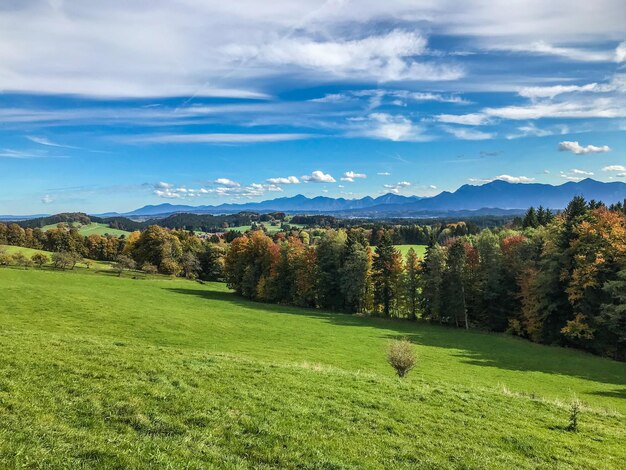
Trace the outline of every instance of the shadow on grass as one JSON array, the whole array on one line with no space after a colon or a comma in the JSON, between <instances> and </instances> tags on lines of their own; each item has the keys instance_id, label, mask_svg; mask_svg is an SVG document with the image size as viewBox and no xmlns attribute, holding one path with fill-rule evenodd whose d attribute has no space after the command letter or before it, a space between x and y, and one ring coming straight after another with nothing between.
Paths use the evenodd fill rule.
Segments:
<instances>
[{"instance_id":1,"label":"shadow on grass","mask_svg":"<svg viewBox=\"0 0 626 470\"><path fill-rule=\"evenodd\" d=\"M199 297L209 300L225 302L248 309L315 318L338 326L367 327L379 328L384 338L392 339L404 336L416 344L450 350L452 355L458 357L465 363L478 366L520 371L531 371L570 376L619 386L626 385L626 364L600 358L584 352L565 348L541 345L505 334L470 331L435 325L420 321L412 322L406 320L359 316L350 314L326 312L320 310L257 302L245 299L232 292L228 292L205 289L165 288L171 292ZM613 391L595 392L595 394L609 397L626 399L626 388Z\"/></svg>"}]
</instances>

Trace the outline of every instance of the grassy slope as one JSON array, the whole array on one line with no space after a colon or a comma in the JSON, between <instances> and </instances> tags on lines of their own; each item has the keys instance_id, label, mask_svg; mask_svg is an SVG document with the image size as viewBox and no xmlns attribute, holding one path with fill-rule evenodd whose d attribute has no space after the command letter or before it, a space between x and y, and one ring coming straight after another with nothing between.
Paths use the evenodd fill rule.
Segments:
<instances>
[{"instance_id":1,"label":"grassy slope","mask_svg":"<svg viewBox=\"0 0 626 470\"><path fill-rule=\"evenodd\" d=\"M12 466L222 468L269 467L338 468L623 468L625 461L626 365L573 351L539 346L509 337L314 311L242 301L219 284L202 285L184 280L136 280L70 272L0 269L0 467ZM394 377L383 356L389 338L407 335L416 343L421 361L405 382ZM558 400L569 400L575 393L588 404L578 434L564 431L568 412Z\"/></svg>"},{"instance_id":2,"label":"grassy slope","mask_svg":"<svg viewBox=\"0 0 626 470\"><path fill-rule=\"evenodd\" d=\"M110 228L107 224L99 223L90 223L92 224L84 225L80 226L79 233L84 236L88 236L93 234L102 235L108 234L113 236L118 237L122 235L128 235L130 232L118 229ZM45 225L41 230L46 231L52 229L57 228L57 224Z\"/></svg>"},{"instance_id":3,"label":"grassy slope","mask_svg":"<svg viewBox=\"0 0 626 470\"><path fill-rule=\"evenodd\" d=\"M401 252L405 258L410 248L413 248L419 258L423 258L425 254L427 246L425 245L396 245L395 248Z\"/></svg>"},{"instance_id":4,"label":"grassy slope","mask_svg":"<svg viewBox=\"0 0 626 470\"><path fill-rule=\"evenodd\" d=\"M0 245L0 249L2 249L9 254L13 254L18 252L22 252L26 256L30 258L33 254L38 253L42 253L48 255L49 258L52 259L52 252L36 249L31 248L7 245ZM111 262L91 260L90 259L91 265L90 269L101 270L111 270ZM76 267L82 268L86 267L84 263L78 263ZM46 265L52 265L51 261Z\"/></svg>"}]
</instances>

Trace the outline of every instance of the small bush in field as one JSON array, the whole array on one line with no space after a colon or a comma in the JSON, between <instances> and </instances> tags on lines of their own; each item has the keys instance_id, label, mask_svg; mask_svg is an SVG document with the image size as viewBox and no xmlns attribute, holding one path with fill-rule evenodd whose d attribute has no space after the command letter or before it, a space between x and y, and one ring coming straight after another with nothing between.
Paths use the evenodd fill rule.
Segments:
<instances>
[{"instance_id":1,"label":"small bush in field","mask_svg":"<svg viewBox=\"0 0 626 470\"><path fill-rule=\"evenodd\" d=\"M389 363L395 370L398 376L402 378L414 367L417 359L413 345L408 339L402 339L400 340L395 340L390 343L387 353L387 359Z\"/></svg>"},{"instance_id":2,"label":"small bush in field","mask_svg":"<svg viewBox=\"0 0 626 470\"><path fill-rule=\"evenodd\" d=\"M571 432L577 432L578 428L578 418L580 414L581 405L582 405L581 401L575 398L570 405L569 414L569 421L568 425L566 429Z\"/></svg>"},{"instance_id":3,"label":"small bush in field","mask_svg":"<svg viewBox=\"0 0 626 470\"><path fill-rule=\"evenodd\" d=\"M158 269L155 265L148 262L145 262L141 267L141 269L144 273L149 274L156 274L158 273Z\"/></svg>"}]
</instances>

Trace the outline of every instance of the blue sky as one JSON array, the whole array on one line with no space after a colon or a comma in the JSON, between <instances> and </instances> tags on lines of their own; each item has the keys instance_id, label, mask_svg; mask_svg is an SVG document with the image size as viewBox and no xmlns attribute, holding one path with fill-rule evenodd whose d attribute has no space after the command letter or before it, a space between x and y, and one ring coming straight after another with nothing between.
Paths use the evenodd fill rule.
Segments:
<instances>
[{"instance_id":1,"label":"blue sky","mask_svg":"<svg viewBox=\"0 0 626 470\"><path fill-rule=\"evenodd\" d=\"M424 196L496 179L557 184L589 177L604 181L626 181L626 3L612 0L589 2L554 1L474 2L275 1L261 6L261 2L155 1L149 11L142 2L37 1L3 2L0 11L0 214L126 211L143 205L167 202L197 205L252 201L299 194L352 198L387 193Z\"/></svg>"}]
</instances>

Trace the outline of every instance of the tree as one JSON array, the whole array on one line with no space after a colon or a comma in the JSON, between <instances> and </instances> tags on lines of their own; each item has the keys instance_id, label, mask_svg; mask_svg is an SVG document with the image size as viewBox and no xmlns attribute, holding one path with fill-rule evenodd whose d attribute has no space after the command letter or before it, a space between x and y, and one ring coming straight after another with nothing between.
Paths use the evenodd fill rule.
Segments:
<instances>
[{"instance_id":1,"label":"tree","mask_svg":"<svg viewBox=\"0 0 626 470\"><path fill-rule=\"evenodd\" d=\"M13 260L15 265L20 266L26 269L30 266L32 266L32 262L23 252L19 251L13 254Z\"/></svg>"},{"instance_id":2,"label":"tree","mask_svg":"<svg viewBox=\"0 0 626 470\"><path fill-rule=\"evenodd\" d=\"M41 269L43 265L48 263L50 260L48 256L46 254L38 252L32 255L31 259L34 264L38 266L39 269Z\"/></svg>"},{"instance_id":3,"label":"tree","mask_svg":"<svg viewBox=\"0 0 626 470\"><path fill-rule=\"evenodd\" d=\"M141 265L147 262L156 265L160 271L166 274L173 274L181 269L177 264L183 253L183 247L180 239L171 231L159 226L153 225L144 230L134 242L131 251L126 255L131 255L134 260Z\"/></svg>"},{"instance_id":4,"label":"tree","mask_svg":"<svg viewBox=\"0 0 626 470\"><path fill-rule=\"evenodd\" d=\"M352 230L348 235L346 245L346 252L344 255L344 262L340 270L341 281L340 288L344 298L344 304L347 310L353 312L365 312L371 307L372 285L371 279L372 261L371 250L364 239L358 240Z\"/></svg>"},{"instance_id":5,"label":"tree","mask_svg":"<svg viewBox=\"0 0 626 470\"><path fill-rule=\"evenodd\" d=\"M396 309L399 303L401 294L401 282L403 269L402 262L402 255L394 248L391 235L387 230L381 238L377 248L373 263L374 302L377 309L385 316L390 316Z\"/></svg>"},{"instance_id":6,"label":"tree","mask_svg":"<svg viewBox=\"0 0 626 470\"><path fill-rule=\"evenodd\" d=\"M134 260L128 256L124 255L119 255L116 260L112 267L112 268L118 275L120 278L122 274L125 270L130 270L135 269L136 264Z\"/></svg>"},{"instance_id":7,"label":"tree","mask_svg":"<svg viewBox=\"0 0 626 470\"><path fill-rule=\"evenodd\" d=\"M626 267L620 270L615 279L607 281L603 287L604 292L607 296L606 302L602 304L598 323L608 331L615 339L614 344L608 348L611 355L618 360L626 361Z\"/></svg>"},{"instance_id":8,"label":"tree","mask_svg":"<svg viewBox=\"0 0 626 470\"><path fill-rule=\"evenodd\" d=\"M450 247L448 253L446 269L444 273L444 289L446 293L446 298L444 303L446 316L451 317L457 326L464 324L465 328L469 329L465 289L466 261L466 253L463 240L458 238Z\"/></svg>"},{"instance_id":9,"label":"tree","mask_svg":"<svg viewBox=\"0 0 626 470\"><path fill-rule=\"evenodd\" d=\"M420 295L420 303L425 316L429 319L433 321L443 322L443 278L445 270L446 258L446 250L437 243L428 247L424 259L421 264Z\"/></svg>"},{"instance_id":10,"label":"tree","mask_svg":"<svg viewBox=\"0 0 626 470\"><path fill-rule=\"evenodd\" d=\"M405 268L405 295L408 313L410 319L417 319L419 287L420 280L419 276L420 268L420 263L418 258L414 249L410 248L407 254Z\"/></svg>"},{"instance_id":11,"label":"tree","mask_svg":"<svg viewBox=\"0 0 626 470\"><path fill-rule=\"evenodd\" d=\"M538 218L537 213L534 208L534 207L531 206L527 211L523 219L523 220L522 224L523 228L535 228L539 226L539 222Z\"/></svg>"},{"instance_id":12,"label":"tree","mask_svg":"<svg viewBox=\"0 0 626 470\"><path fill-rule=\"evenodd\" d=\"M476 238L476 247L479 257L478 278L480 297L479 309L482 322L490 329L498 331L504 331L508 325L507 312L507 308L511 307L504 301L503 262L503 258L499 240L489 229L485 229Z\"/></svg>"},{"instance_id":13,"label":"tree","mask_svg":"<svg viewBox=\"0 0 626 470\"><path fill-rule=\"evenodd\" d=\"M54 269L59 269L64 270L75 264L73 257L69 252L54 252L52 256L52 261Z\"/></svg>"},{"instance_id":14,"label":"tree","mask_svg":"<svg viewBox=\"0 0 626 470\"><path fill-rule=\"evenodd\" d=\"M197 255L200 263L200 275L201 279L209 281L221 281L224 277L224 262L225 250L223 246L212 242L210 243L206 243L203 250Z\"/></svg>"},{"instance_id":15,"label":"tree","mask_svg":"<svg viewBox=\"0 0 626 470\"><path fill-rule=\"evenodd\" d=\"M317 296L319 307L332 310L342 310L344 307L344 301L341 289L341 271L345 246L347 238L345 231L328 230L323 235L317 247L317 267L318 271L317 288Z\"/></svg>"},{"instance_id":16,"label":"tree","mask_svg":"<svg viewBox=\"0 0 626 470\"><path fill-rule=\"evenodd\" d=\"M197 256L191 251L188 251L183 254L180 264L184 275L187 279L195 279L198 275L201 269L201 266Z\"/></svg>"}]
</instances>

